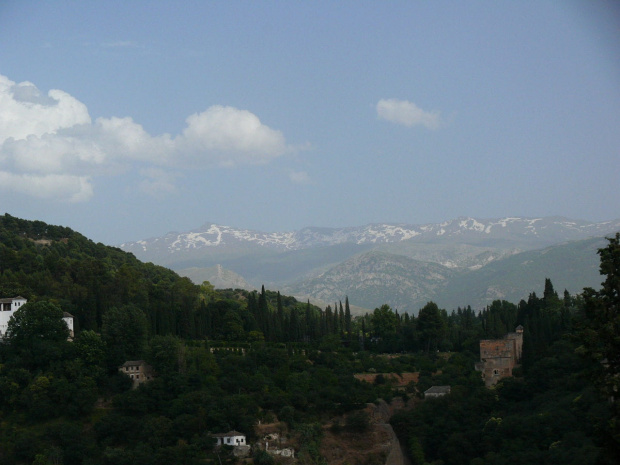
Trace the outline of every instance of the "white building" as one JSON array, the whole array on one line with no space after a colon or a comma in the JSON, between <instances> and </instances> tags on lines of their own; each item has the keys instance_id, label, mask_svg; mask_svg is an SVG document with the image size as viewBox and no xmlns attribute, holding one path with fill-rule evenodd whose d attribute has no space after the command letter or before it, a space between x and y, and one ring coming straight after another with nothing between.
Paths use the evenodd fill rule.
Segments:
<instances>
[{"instance_id":1,"label":"white building","mask_svg":"<svg viewBox=\"0 0 620 465\"><path fill-rule=\"evenodd\" d=\"M74 335L74 316L67 312L63 312L63 320L67 326L69 330L69 339L73 341Z\"/></svg>"},{"instance_id":2,"label":"white building","mask_svg":"<svg viewBox=\"0 0 620 465\"><path fill-rule=\"evenodd\" d=\"M12 315L23 305L27 303L26 299L20 296L12 298L0 298L0 338L3 338L8 328L8 323Z\"/></svg>"},{"instance_id":3,"label":"white building","mask_svg":"<svg viewBox=\"0 0 620 465\"><path fill-rule=\"evenodd\" d=\"M8 328L8 324L11 317L19 308L27 303L27 299L20 296L12 298L0 298L0 340L4 337ZM63 316L63 321L65 322L70 333L69 339L74 338L74 317L70 314L64 311Z\"/></svg>"},{"instance_id":4,"label":"white building","mask_svg":"<svg viewBox=\"0 0 620 465\"><path fill-rule=\"evenodd\" d=\"M212 436L217 439L217 446L223 445L238 446L246 446L246 437L242 433L235 431L231 431L227 433L213 434Z\"/></svg>"}]
</instances>

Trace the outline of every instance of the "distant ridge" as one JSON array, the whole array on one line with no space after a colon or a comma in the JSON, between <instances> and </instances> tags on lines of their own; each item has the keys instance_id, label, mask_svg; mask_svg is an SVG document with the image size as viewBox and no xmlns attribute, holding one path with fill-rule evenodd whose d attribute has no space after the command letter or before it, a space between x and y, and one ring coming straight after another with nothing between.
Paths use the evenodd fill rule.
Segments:
<instances>
[{"instance_id":1,"label":"distant ridge","mask_svg":"<svg viewBox=\"0 0 620 465\"><path fill-rule=\"evenodd\" d=\"M297 250L315 247L351 243L360 245L390 243L410 240L423 241L433 239L458 241L513 240L520 242L533 242L541 246L550 245L561 242L605 235L620 229L620 219L597 223L558 217L527 218L511 217L484 220L467 217L462 217L447 222L418 225L379 223L356 227L338 228L323 228L309 227L293 232L263 232L208 223L195 230L181 233L171 232L162 237L153 238L120 244L120 248L137 254L166 250L170 253L179 253L183 251L193 251L209 247L234 247L242 244L279 250Z\"/></svg>"},{"instance_id":2,"label":"distant ridge","mask_svg":"<svg viewBox=\"0 0 620 465\"><path fill-rule=\"evenodd\" d=\"M143 260L170 267L198 282L209 275L221 287L259 288L263 284L270 289L277 289L305 300L333 302L348 296L352 305L370 309L385 303L413 313L430 299L450 308L457 305L485 306L495 299L518 300L544 283L545 277L558 281L556 288L567 287L571 293L580 292L584 286L592 286L598 278L596 246L605 242L602 238L620 231L620 220L592 222L561 217L480 219L463 217L441 223L414 225L385 223L343 228L325 228L309 227L293 232L261 232L207 223L196 230L122 244L121 248ZM532 253L521 261L520 254ZM577 242L592 240L587 246Z\"/></svg>"}]
</instances>

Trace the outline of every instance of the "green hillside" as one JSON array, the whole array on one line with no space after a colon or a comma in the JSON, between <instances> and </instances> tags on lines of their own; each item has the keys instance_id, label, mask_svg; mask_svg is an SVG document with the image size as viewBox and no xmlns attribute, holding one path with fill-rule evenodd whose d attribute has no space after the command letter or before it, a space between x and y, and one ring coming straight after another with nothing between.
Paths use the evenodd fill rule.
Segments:
<instances>
[{"instance_id":1,"label":"green hillside","mask_svg":"<svg viewBox=\"0 0 620 465\"><path fill-rule=\"evenodd\" d=\"M65 227L48 225L39 221L25 221L6 214L0 217L0 294L7 296L21 295L30 300L52 300L75 317L76 329L100 330L104 315L112 308L127 305L134 305L146 314L152 334L174 333L190 336L192 330L189 326L190 319L194 317L199 300L199 288L170 270L160 266L142 263L132 255L116 248L93 242L82 235Z\"/></svg>"},{"instance_id":2,"label":"green hillside","mask_svg":"<svg viewBox=\"0 0 620 465\"><path fill-rule=\"evenodd\" d=\"M498 298L516 303L528 296L530 292L542 293L545 278L550 278L557 289L567 290L572 294L580 293L584 287L596 288L600 285L599 262L597 250L605 245L607 241L603 238L594 238L517 254L492 262L480 269L455 275L438 296L437 300L440 305L450 309L458 306L469 305L475 308L482 308Z\"/></svg>"}]
</instances>

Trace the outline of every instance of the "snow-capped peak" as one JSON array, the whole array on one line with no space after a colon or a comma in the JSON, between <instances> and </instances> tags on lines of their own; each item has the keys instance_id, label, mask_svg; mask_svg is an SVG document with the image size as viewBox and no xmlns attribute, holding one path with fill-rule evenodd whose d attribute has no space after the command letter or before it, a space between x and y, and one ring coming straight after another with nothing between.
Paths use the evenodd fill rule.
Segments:
<instances>
[{"instance_id":1,"label":"snow-capped peak","mask_svg":"<svg viewBox=\"0 0 620 465\"><path fill-rule=\"evenodd\" d=\"M318 228L310 227L292 232L263 232L208 223L196 230L182 233L170 233L163 237L122 244L120 248L133 252L147 252L156 249L160 252L176 253L207 248L226 247L231 248L242 245L279 250L297 250L348 243L361 245L366 244L376 245L411 240L482 240L486 238L501 239L509 239L533 237L542 242L554 243L613 233L620 228L620 220L597 223L573 220L557 217L532 218L509 217L498 219L479 219L468 217L463 217L441 223L416 225L383 223L371 224L359 227L337 228Z\"/></svg>"}]
</instances>

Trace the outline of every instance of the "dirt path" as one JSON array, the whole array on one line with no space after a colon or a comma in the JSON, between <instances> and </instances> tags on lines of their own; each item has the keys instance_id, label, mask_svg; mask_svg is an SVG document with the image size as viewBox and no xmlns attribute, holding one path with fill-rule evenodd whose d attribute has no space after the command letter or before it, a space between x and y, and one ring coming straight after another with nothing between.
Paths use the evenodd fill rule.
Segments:
<instances>
[{"instance_id":1,"label":"dirt path","mask_svg":"<svg viewBox=\"0 0 620 465\"><path fill-rule=\"evenodd\" d=\"M390 447L386 459L385 465L412 465L404 452L404 449L401 445L389 421L395 409L402 408L401 406L390 406L384 401L380 401L378 405L374 404L369 404L374 406L373 413L373 419L377 422L377 426L384 428L390 439Z\"/></svg>"}]
</instances>

